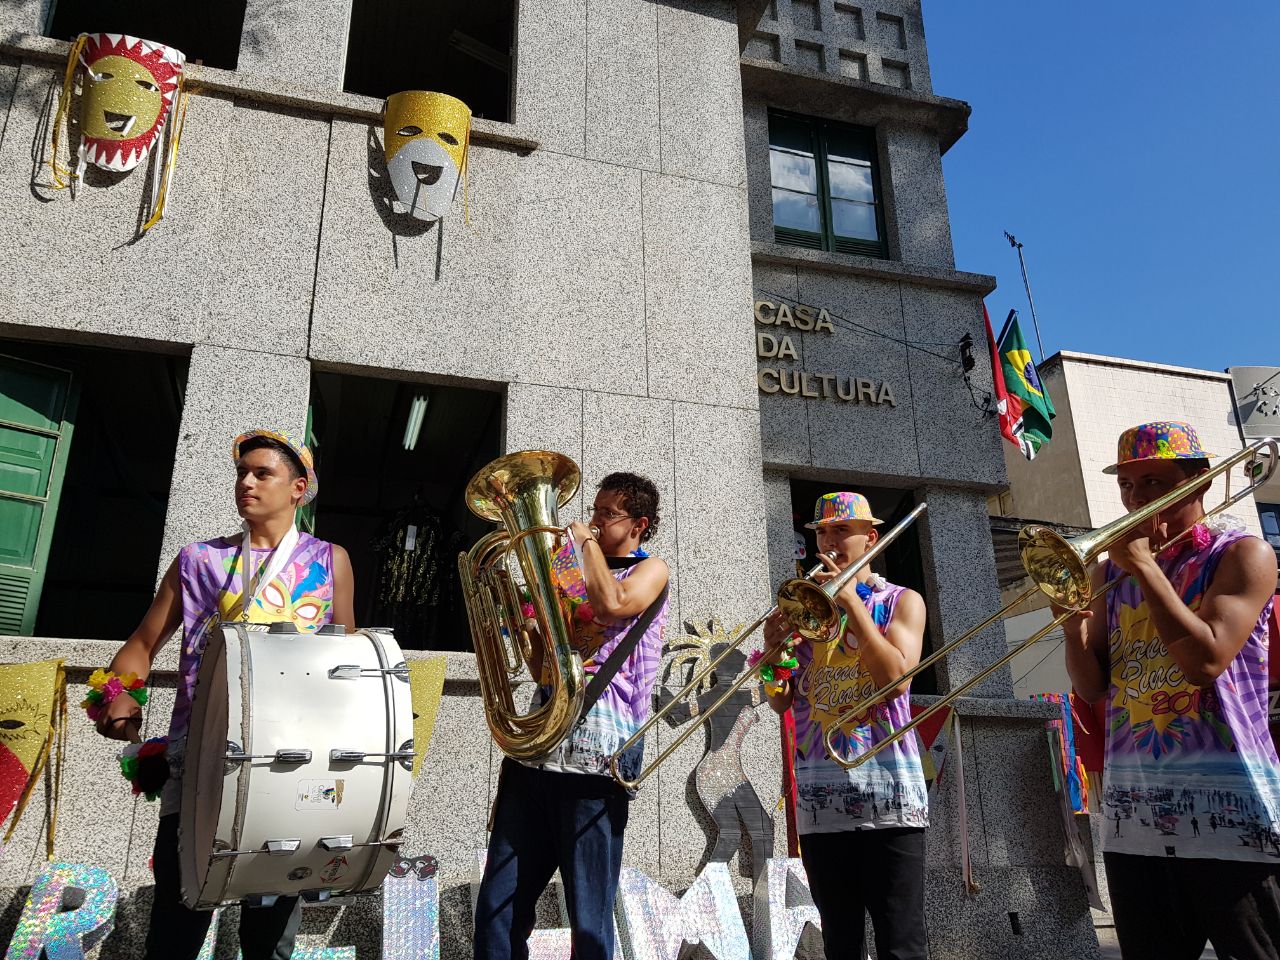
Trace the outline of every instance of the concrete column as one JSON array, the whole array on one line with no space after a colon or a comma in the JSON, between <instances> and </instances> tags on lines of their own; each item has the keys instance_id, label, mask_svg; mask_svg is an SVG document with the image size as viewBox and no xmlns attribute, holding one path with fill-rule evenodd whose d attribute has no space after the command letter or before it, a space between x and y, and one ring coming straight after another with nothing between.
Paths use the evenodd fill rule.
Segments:
<instances>
[{"instance_id":1,"label":"concrete column","mask_svg":"<svg viewBox=\"0 0 1280 960\"><path fill-rule=\"evenodd\" d=\"M239 433L255 427L273 428L301 437L305 429L310 387L310 365L306 359L198 344L193 348L171 486L161 558L161 575L184 544L234 532L240 525L233 499L234 472L231 457L232 442Z\"/></svg>"},{"instance_id":2,"label":"concrete column","mask_svg":"<svg viewBox=\"0 0 1280 960\"><path fill-rule=\"evenodd\" d=\"M928 510L920 522L929 621L934 649L955 639L999 608L999 592L985 496L982 492L939 486L924 486L917 495L928 503ZM947 658L937 669L940 693L949 691L1000 657L1007 650L1003 625L997 623ZM971 696L1012 698L1011 672L1007 666L967 693Z\"/></svg>"},{"instance_id":3,"label":"concrete column","mask_svg":"<svg viewBox=\"0 0 1280 960\"><path fill-rule=\"evenodd\" d=\"M886 197L886 223L891 239L896 235L896 255L903 263L954 270L954 254L938 136L925 128L894 121L887 121L877 126L882 161L881 185Z\"/></svg>"}]
</instances>

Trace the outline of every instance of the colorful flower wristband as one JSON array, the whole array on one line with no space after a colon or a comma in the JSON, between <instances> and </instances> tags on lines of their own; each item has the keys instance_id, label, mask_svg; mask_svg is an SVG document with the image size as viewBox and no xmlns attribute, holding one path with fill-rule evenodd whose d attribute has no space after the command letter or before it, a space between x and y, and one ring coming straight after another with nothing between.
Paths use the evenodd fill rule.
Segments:
<instances>
[{"instance_id":1,"label":"colorful flower wristband","mask_svg":"<svg viewBox=\"0 0 1280 960\"><path fill-rule=\"evenodd\" d=\"M118 675L111 671L96 669L88 679L89 692L81 705L86 711L90 720L96 722L104 713L107 706L122 694L127 694L135 700L139 706L145 706L149 700L145 682L130 672Z\"/></svg>"},{"instance_id":2,"label":"colorful flower wristband","mask_svg":"<svg viewBox=\"0 0 1280 960\"><path fill-rule=\"evenodd\" d=\"M789 643L778 651L784 657L777 662L759 666L763 658L763 651L754 651L748 658L748 668L758 668L765 685L766 692L773 695L781 691L781 682L790 679L798 668L798 662Z\"/></svg>"}]
</instances>

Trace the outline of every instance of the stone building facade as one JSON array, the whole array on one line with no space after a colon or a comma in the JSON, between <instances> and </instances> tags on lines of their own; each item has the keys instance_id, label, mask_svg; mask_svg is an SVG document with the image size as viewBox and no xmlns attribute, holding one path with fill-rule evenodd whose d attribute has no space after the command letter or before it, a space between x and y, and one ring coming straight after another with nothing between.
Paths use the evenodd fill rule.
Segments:
<instances>
[{"instance_id":1,"label":"stone building facade","mask_svg":"<svg viewBox=\"0 0 1280 960\"><path fill-rule=\"evenodd\" d=\"M857 486L890 513L927 500L929 510L886 572L919 586L927 599L934 646L981 620L999 601L985 500L1006 482L998 432L980 403L991 384L985 361L966 374L962 341L983 342L981 299L995 281L955 270L940 157L966 129L968 105L933 94L918 1L541 0L512 5L508 110L474 121L466 192L448 218L428 230L388 212L377 95L351 92L344 69L356 44L352 0L248 0L233 65L189 68L189 107L166 218L142 239L134 235L147 177L88 177L76 196L48 190L41 163L69 45L51 36L50 0L23 0L0 8L0 257L9 284L0 311L0 356L66 371L83 386L61 503L46 503L52 532L37 625L0 641L0 660L66 659L76 702L89 670L107 662L142 597L181 544L234 529L228 442L241 429L267 424L319 438L321 490L314 518L318 536L369 539L424 499L454 540L476 534L456 497L458 480L501 450L556 448L583 466L585 495L614 469L645 471L661 491L665 519L651 549L672 565L674 630L753 620L794 565L798 522L817 488ZM929 934L937 956L1097 956L1080 876L1065 866L1040 705L1015 702L1007 669L960 703L967 819L958 820L959 775L944 776L933 805L929 853ZM404 849L439 857L443 956L468 956L473 852L481 849L499 758L485 730L473 657L455 616L424 625L405 614L408 655L447 657L444 698ZM57 857L106 867L122 884L116 944L145 922L155 808L111 789L114 746L73 721ZM678 892L703 868L717 829L692 793L691 772L707 745L697 736L643 790L632 808L626 862ZM378 956L377 904L308 909L302 944L358 947L360 956ZM815 191L799 201L819 229L778 233L774 154L812 163ZM778 794L778 723L764 708L743 745L745 771L769 810ZM34 806L0 866L12 917L44 858ZM998 627L942 666L921 693L949 691L1004 649ZM177 662L172 645L161 656L147 734L163 730ZM414 452L403 411L420 396L430 401L423 455ZM125 573L96 620L76 601ZM982 892L966 894L959 861L963 833ZM748 916L751 870L740 853L734 876ZM357 569L358 605L381 589ZM785 130L814 136L808 162ZM106 452L77 466L76 445ZM97 470L120 474L117 486L94 482ZM774 829L774 855L785 856L785 830ZM79 579L67 570L72 557L90 561ZM367 547L370 569L386 555Z\"/></svg>"}]
</instances>

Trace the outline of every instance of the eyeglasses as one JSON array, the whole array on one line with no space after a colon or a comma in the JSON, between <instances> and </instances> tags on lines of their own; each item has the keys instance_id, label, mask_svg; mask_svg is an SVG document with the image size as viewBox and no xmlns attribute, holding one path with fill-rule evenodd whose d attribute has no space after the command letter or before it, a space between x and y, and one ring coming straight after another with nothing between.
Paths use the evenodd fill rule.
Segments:
<instances>
[{"instance_id":1,"label":"eyeglasses","mask_svg":"<svg viewBox=\"0 0 1280 960\"><path fill-rule=\"evenodd\" d=\"M624 519L630 519L630 515L625 513L621 513L594 506L591 509L591 515L592 519L598 519L602 520L606 523L611 524Z\"/></svg>"}]
</instances>

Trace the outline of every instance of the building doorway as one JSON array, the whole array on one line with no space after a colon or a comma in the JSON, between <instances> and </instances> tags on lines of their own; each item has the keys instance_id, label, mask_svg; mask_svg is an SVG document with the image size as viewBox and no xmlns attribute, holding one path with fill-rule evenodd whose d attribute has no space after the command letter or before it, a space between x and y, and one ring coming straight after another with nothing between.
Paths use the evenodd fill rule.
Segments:
<instances>
[{"instance_id":1,"label":"building doorway","mask_svg":"<svg viewBox=\"0 0 1280 960\"><path fill-rule=\"evenodd\" d=\"M803 526L812 520L815 501L824 494L849 487L836 482L807 480L793 478L790 483L793 522L796 538L797 564L807 570L816 563L817 548L815 532ZM912 524L883 554L872 567L890 582L912 589L926 597L918 524ZM879 530L886 531L905 517L917 504L912 491L858 485L853 489L867 497L874 516L884 521ZM931 668L912 681L911 690L912 694L937 694L936 672ZM926 623L922 655L928 655L933 649L930 628Z\"/></svg>"},{"instance_id":2,"label":"building doorway","mask_svg":"<svg viewBox=\"0 0 1280 960\"><path fill-rule=\"evenodd\" d=\"M345 546L351 557L355 579L355 612L358 625L393 627L401 648L464 651L472 649L466 613L457 581L456 557L494 526L475 517L465 506L463 492L473 473L500 453L503 395L498 392L316 371L312 379L309 441L316 456L321 489L312 514L302 516L302 526L312 526L315 536Z\"/></svg>"},{"instance_id":3,"label":"building doorway","mask_svg":"<svg viewBox=\"0 0 1280 960\"><path fill-rule=\"evenodd\" d=\"M188 358L135 351L47 344L0 339L0 545L0 632L64 638L124 640L140 622L154 594L188 369Z\"/></svg>"}]
</instances>

